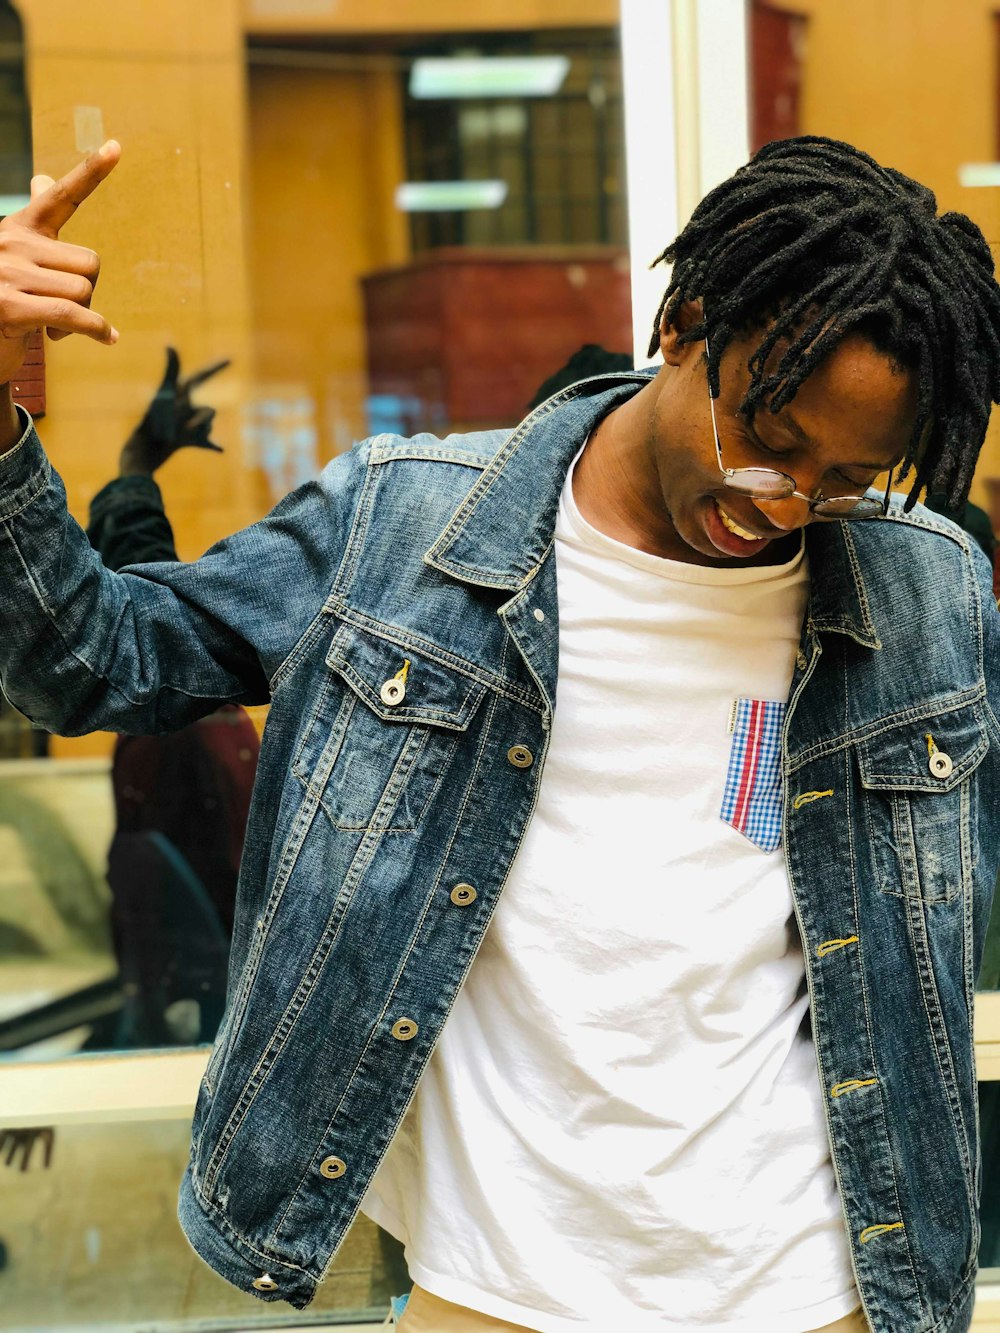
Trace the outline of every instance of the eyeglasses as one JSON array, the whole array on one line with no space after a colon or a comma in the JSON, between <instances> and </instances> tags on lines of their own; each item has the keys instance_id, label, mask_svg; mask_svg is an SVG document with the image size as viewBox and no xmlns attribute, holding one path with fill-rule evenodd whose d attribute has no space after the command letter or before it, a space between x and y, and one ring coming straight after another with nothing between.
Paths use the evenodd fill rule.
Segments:
<instances>
[{"instance_id":1,"label":"eyeglasses","mask_svg":"<svg viewBox=\"0 0 1000 1333\"><path fill-rule=\"evenodd\" d=\"M794 478L780 471L761 467L728 468L723 465L721 443L716 422L715 401L709 386L710 405L717 452L718 464L725 486L754 499L776 500L794 497L806 501L811 512L821 517L849 520L867 519L879 515L884 516L888 512L892 480L891 471L884 498L881 502L871 497L852 495L814 498L797 491ZM710 355L706 338L706 356Z\"/></svg>"}]
</instances>

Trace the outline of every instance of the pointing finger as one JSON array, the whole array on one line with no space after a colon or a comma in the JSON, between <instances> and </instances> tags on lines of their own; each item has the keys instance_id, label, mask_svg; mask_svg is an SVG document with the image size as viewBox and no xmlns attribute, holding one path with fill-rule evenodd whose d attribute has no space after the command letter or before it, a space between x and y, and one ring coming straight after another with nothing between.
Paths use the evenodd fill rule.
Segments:
<instances>
[{"instance_id":1,"label":"pointing finger","mask_svg":"<svg viewBox=\"0 0 1000 1333\"><path fill-rule=\"evenodd\" d=\"M31 199L30 203L20 213L20 220L24 225L45 235L56 237L60 229L72 217L76 210L107 176L118 162L121 150L117 141L110 140L96 153L91 155Z\"/></svg>"},{"instance_id":2,"label":"pointing finger","mask_svg":"<svg viewBox=\"0 0 1000 1333\"><path fill-rule=\"evenodd\" d=\"M193 373L183 381L184 390L190 390L203 383L230 365L231 359L222 359L207 366Z\"/></svg>"},{"instance_id":3,"label":"pointing finger","mask_svg":"<svg viewBox=\"0 0 1000 1333\"><path fill-rule=\"evenodd\" d=\"M39 174L32 177L30 184L30 196L31 200L36 199L55 183L53 179L46 175Z\"/></svg>"}]
</instances>

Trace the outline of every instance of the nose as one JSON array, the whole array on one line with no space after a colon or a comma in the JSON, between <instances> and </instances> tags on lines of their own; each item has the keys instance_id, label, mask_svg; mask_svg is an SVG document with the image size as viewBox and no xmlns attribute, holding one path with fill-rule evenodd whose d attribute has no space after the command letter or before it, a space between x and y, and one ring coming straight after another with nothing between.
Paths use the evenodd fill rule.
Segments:
<instances>
[{"instance_id":1,"label":"nose","mask_svg":"<svg viewBox=\"0 0 1000 1333\"><path fill-rule=\"evenodd\" d=\"M781 530L789 532L802 528L813 520L813 516L806 501L793 496L785 498L770 500L752 497L752 502L771 525Z\"/></svg>"}]
</instances>

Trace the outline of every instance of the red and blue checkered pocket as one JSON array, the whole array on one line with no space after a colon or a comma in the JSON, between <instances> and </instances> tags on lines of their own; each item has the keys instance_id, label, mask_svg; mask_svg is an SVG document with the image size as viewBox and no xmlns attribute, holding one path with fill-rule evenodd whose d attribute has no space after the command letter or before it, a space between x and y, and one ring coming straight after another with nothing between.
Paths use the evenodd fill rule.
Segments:
<instances>
[{"instance_id":1,"label":"red and blue checkered pocket","mask_svg":"<svg viewBox=\"0 0 1000 1333\"><path fill-rule=\"evenodd\" d=\"M786 707L785 702L741 698L736 701L732 743L721 813L722 819L763 850L769 852L776 850L782 843L781 731Z\"/></svg>"}]
</instances>

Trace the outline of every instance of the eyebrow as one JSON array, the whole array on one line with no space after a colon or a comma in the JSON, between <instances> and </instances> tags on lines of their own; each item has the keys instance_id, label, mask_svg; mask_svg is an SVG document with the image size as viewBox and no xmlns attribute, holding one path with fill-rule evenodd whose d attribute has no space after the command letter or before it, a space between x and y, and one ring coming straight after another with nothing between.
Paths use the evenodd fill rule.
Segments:
<instances>
[{"instance_id":1,"label":"eyebrow","mask_svg":"<svg viewBox=\"0 0 1000 1333\"><path fill-rule=\"evenodd\" d=\"M799 443L807 447L814 448L814 442L797 420L792 412L787 408L782 412L779 423L786 427ZM902 459L895 461L889 466L881 462L853 462L840 464L842 466L855 467L860 469L871 470L881 473L893 470Z\"/></svg>"}]
</instances>

